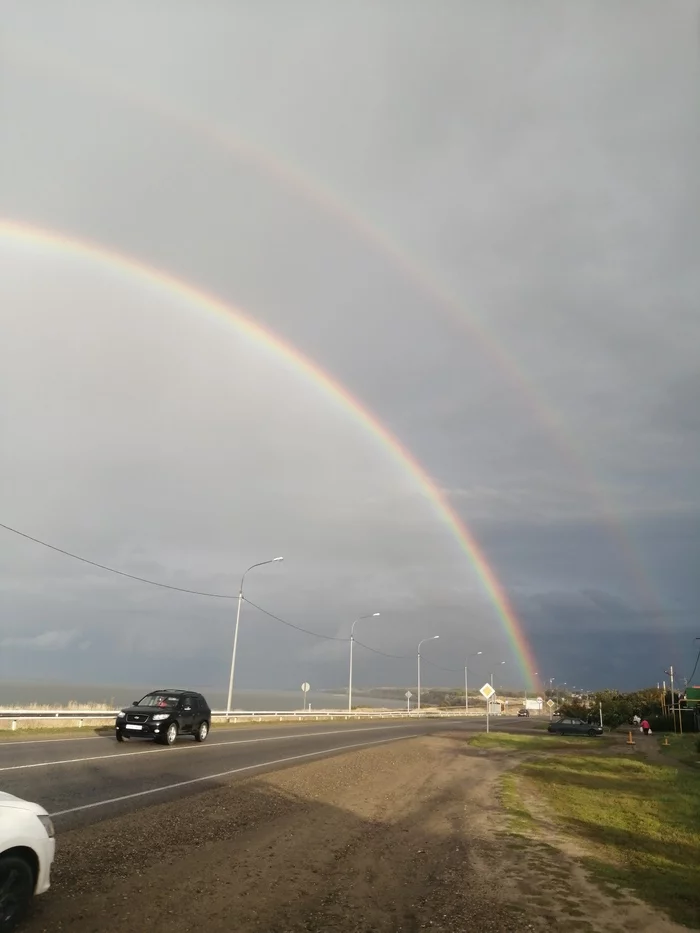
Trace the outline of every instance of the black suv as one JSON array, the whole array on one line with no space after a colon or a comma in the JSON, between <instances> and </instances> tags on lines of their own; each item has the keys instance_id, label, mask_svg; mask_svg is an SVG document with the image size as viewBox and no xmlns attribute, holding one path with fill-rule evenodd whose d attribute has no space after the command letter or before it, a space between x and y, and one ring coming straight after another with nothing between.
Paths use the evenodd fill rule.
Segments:
<instances>
[{"instance_id":1,"label":"black suv","mask_svg":"<svg viewBox=\"0 0 700 933\"><path fill-rule=\"evenodd\" d=\"M211 723L211 709L202 694L187 690L166 688L151 692L119 713L115 723L116 738L118 742L135 737L148 737L167 745L173 745L180 733L194 735L196 741L203 742L208 735Z\"/></svg>"}]
</instances>

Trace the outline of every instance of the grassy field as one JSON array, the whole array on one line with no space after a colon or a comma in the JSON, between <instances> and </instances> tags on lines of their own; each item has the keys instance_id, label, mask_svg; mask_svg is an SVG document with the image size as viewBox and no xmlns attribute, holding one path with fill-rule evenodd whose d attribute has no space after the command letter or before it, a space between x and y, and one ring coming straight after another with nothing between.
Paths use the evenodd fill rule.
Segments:
<instances>
[{"instance_id":1,"label":"grassy field","mask_svg":"<svg viewBox=\"0 0 700 933\"><path fill-rule=\"evenodd\" d=\"M663 745L663 739L659 736L658 743L659 751L670 763L674 763L678 762L696 767L698 762L700 762L700 748L698 745L700 738L699 734L687 734L682 736L671 734L667 736L669 743L668 747Z\"/></svg>"},{"instance_id":2,"label":"grassy field","mask_svg":"<svg viewBox=\"0 0 700 933\"><path fill-rule=\"evenodd\" d=\"M515 734L496 732L478 734L470 739L469 745L481 748L490 748L505 749L515 751L547 751L560 748L585 747L594 751L602 745L608 745L610 741L609 737L567 736L562 736L546 734L539 735Z\"/></svg>"},{"instance_id":3,"label":"grassy field","mask_svg":"<svg viewBox=\"0 0 700 933\"><path fill-rule=\"evenodd\" d=\"M700 927L700 894L698 886L698 857L700 853L700 773L685 767L673 767L628 757L568 756L549 756L523 763L514 774L506 775L502 799L513 820L513 828L525 832L537 827L543 817L553 820L565 833L579 840L588 854L581 860L595 877L609 886L626 888L668 913L676 921L695 928ZM540 817L526 806L526 800L536 800Z\"/></svg>"}]
</instances>

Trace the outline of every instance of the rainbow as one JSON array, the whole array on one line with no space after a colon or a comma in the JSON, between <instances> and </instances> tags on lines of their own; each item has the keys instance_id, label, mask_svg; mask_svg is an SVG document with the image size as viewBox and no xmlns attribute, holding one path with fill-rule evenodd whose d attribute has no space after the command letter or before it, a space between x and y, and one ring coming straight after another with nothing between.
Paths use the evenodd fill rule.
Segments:
<instances>
[{"instance_id":1,"label":"rainbow","mask_svg":"<svg viewBox=\"0 0 700 933\"><path fill-rule=\"evenodd\" d=\"M461 306L457 299L378 226L368 220L329 187L213 121L200 118L157 96L132 87L94 69L85 69L75 61L56 56L52 49L24 44L7 47L6 53L17 63L30 63L36 70L47 67L88 90L99 90L141 109L230 154L256 171L297 193L355 234L361 242L368 244L394 267L404 279L420 289L449 324L477 339L504 377L515 390L513 397L522 399L544 433L580 481L597 513L605 524L645 605L654 608L665 617L642 560L619 517L618 509L604 486L598 482L584 450L555 407L544 397L516 359L477 316Z\"/></svg>"},{"instance_id":2,"label":"rainbow","mask_svg":"<svg viewBox=\"0 0 700 933\"><path fill-rule=\"evenodd\" d=\"M449 500L407 448L341 385L308 358L255 321L241 310L179 278L112 249L65 234L6 219L0 219L0 238L34 245L84 258L175 295L208 312L232 320L239 330L293 367L341 406L378 441L415 480L432 503L438 515L469 559L482 586L496 610L508 637L529 691L536 689L534 658L520 622L504 590L474 537L450 505Z\"/></svg>"}]
</instances>

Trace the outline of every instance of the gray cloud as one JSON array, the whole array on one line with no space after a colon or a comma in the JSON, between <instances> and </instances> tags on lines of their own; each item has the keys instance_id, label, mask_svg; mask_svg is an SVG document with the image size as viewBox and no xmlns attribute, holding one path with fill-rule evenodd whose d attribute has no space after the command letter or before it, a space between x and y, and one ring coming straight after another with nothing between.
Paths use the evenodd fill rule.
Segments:
<instances>
[{"instance_id":1,"label":"gray cloud","mask_svg":"<svg viewBox=\"0 0 700 933\"><path fill-rule=\"evenodd\" d=\"M31 636L7 637L0 640L0 648L8 650L12 649L26 651L62 651L75 645L80 639L80 631L74 630L48 630ZM84 640L77 646L82 650L88 650L89 642Z\"/></svg>"},{"instance_id":2,"label":"gray cloud","mask_svg":"<svg viewBox=\"0 0 700 933\"><path fill-rule=\"evenodd\" d=\"M238 306L333 376L420 461L480 541L545 666L590 667L589 679L654 680L659 650L680 666L691 639L700 537L698 489L698 244L700 131L697 3L443 3L438 15L424 4L365 4L345 9L310 2L210 5L206 14L191 4L121 5L118 16L89 4L3 4L0 109L0 215L85 238L165 270ZM180 586L235 594L242 569L258 559L284 552L285 565L250 575L250 599L290 621L340 639L366 607L383 611L366 642L399 658L366 655L357 673L368 682L411 679L416 640L439 629L433 661L459 671L459 658L475 644L521 677L508 640L470 562L419 482L357 418L285 359L178 295L84 258L0 237L0 520L110 566ZM62 661L65 678L176 673L204 684L224 680L233 604L154 589L91 569L3 533L0 537L0 634L17 673L37 669L27 640L56 630L91 645ZM344 682L346 645L304 637L248 609L242 641L242 683L295 686L300 675L333 685ZM621 644L643 631L627 664ZM435 667L437 681L459 676ZM270 158L250 160L256 146Z\"/></svg>"}]
</instances>

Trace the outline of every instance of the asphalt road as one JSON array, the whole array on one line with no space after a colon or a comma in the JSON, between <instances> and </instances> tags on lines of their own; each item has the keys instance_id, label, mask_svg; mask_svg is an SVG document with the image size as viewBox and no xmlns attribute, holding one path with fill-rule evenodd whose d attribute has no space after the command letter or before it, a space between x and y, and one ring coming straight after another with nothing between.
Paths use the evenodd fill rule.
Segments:
<instances>
[{"instance_id":1,"label":"asphalt road","mask_svg":"<svg viewBox=\"0 0 700 933\"><path fill-rule=\"evenodd\" d=\"M467 720L462 719L332 723L215 729L203 745L183 735L172 749L136 739L119 745L112 736L62 739L45 739L0 743L0 789L40 803L54 816L58 830L93 823L137 808L193 795L240 777L289 766L355 749L444 730L484 731L485 723L483 719ZM499 718L497 729L526 731L526 722Z\"/></svg>"}]
</instances>

